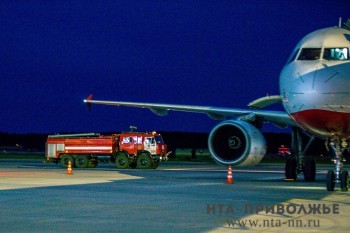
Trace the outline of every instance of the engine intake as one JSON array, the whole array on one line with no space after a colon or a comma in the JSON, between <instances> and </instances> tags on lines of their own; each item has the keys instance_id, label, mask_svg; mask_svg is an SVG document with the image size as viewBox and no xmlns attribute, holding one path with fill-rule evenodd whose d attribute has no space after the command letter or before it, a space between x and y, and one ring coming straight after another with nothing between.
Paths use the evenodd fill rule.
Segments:
<instances>
[{"instance_id":1,"label":"engine intake","mask_svg":"<svg viewBox=\"0 0 350 233\"><path fill-rule=\"evenodd\" d=\"M237 120L229 120L222 122L213 128L209 135L208 142L209 149L213 158L218 162L225 165L242 166L252 166L258 164L262 159L266 152L266 143L265 139L260 131L254 126L246 122Z\"/></svg>"}]
</instances>

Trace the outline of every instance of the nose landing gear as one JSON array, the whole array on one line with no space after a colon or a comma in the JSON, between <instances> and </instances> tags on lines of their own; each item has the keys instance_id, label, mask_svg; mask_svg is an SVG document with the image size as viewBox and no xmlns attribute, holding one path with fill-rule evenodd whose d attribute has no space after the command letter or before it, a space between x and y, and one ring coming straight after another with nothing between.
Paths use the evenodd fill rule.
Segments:
<instances>
[{"instance_id":1,"label":"nose landing gear","mask_svg":"<svg viewBox=\"0 0 350 233\"><path fill-rule=\"evenodd\" d=\"M347 151L349 146L348 142L344 139L340 140L336 138L331 138L329 143L328 144L329 147L334 156L334 157L333 161L335 165L335 169L333 170L329 170L327 173L326 179L326 183L327 191L334 191L335 184L340 184L341 191L348 191L349 182L349 178L348 171L343 171L343 162L345 162L344 153L345 152Z\"/></svg>"}]
</instances>

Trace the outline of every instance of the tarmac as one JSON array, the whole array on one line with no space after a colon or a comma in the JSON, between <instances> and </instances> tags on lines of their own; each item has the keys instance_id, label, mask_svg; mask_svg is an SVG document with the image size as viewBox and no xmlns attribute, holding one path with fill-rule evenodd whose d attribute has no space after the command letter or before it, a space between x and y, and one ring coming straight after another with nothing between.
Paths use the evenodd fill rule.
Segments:
<instances>
[{"instance_id":1,"label":"tarmac","mask_svg":"<svg viewBox=\"0 0 350 233\"><path fill-rule=\"evenodd\" d=\"M141 170L137 169L119 170L112 164L100 164L94 169L73 169L73 174L68 175L66 170L55 164L46 164L39 160L22 160L0 159L0 199L1 205L0 232L7 232L284 232L348 232L350 225L347 213L350 213L350 192L341 192L338 185L334 192L327 192L325 186L325 178L327 170L333 168L322 165L317 168L316 182L306 182L301 178L295 182L284 182L284 164L262 164L249 168L233 168L233 184L227 184L227 168L211 163L172 162L162 163L157 170Z\"/></svg>"}]
</instances>

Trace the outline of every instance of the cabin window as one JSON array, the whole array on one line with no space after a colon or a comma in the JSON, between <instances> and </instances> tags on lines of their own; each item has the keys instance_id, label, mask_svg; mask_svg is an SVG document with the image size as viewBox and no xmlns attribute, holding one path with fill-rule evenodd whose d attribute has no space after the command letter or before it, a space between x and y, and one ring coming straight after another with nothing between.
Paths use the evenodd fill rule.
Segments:
<instances>
[{"instance_id":1,"label":"cabin window","mask_svg":"<svg viewBox=\"0 0 350 233\"><path fill-rule=\"evenodd\" d=\"M349 60L349 49L347 48L325 48L323 58L326 60Z\"/></svg>"},{"instance_id":2,"label":"cabin window","mask_svg":"<svg viewBox=\"0 0 350 233\"><path fill-rule=\"evenodd\" d=\"M124 137L122 140L122 144L126 144L133 143L133 138L131 137Z\"/></svg>"},{"instance_id":3,"label":"cabin window","mask_svg":"<svg viewBox=\"0 0 350 233\"><path fill-rule=\"evenodd\" d=\"M300 53L298 60L316 60L320 59L321 49L322 48L303 48Z\"/></svg>"},{"instance_id":4,"label":"cabin window","mask_svg":"<svg viewBox=\"0 0 350 233\"><path fill-rule=\"evenodd\" d=\"M163 140L161 136L155 136L155 141L156 139L157 144L164 144Z\"/></svg>"},{"instance_id":5,"label":"cabin window","mask_svg":"<svg viewBox=\"0 0 350 233\"><path fill-rule=\"evenodd\" d=\"M155 144L155 139L152 137L148 137L150 138L145 138L145 143L148 144Z\"/></svg>"}]
</instances>

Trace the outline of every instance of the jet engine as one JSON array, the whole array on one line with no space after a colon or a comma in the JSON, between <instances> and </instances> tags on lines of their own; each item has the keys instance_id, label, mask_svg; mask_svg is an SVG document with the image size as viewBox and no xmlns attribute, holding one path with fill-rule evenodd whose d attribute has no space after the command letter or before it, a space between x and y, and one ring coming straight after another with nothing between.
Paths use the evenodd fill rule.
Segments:
<instances>
[{"instance_id":1,"label":"jet engine","mask_svg":"<svg viewBox=\"0 0 350 233\"><path fill-rule=\"evenodd\" d=\"M237 120L228 120L222 122L214 127L209 136L208 141L209 150L213 158L220 164L236 166L252 166L258 164L262 159L266 152L266 142L264 137L260 131L253 125L243 121Z\"/></svg>"}]
</instances>

